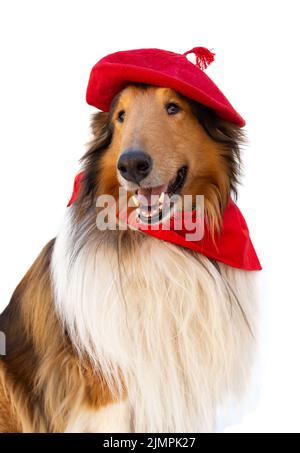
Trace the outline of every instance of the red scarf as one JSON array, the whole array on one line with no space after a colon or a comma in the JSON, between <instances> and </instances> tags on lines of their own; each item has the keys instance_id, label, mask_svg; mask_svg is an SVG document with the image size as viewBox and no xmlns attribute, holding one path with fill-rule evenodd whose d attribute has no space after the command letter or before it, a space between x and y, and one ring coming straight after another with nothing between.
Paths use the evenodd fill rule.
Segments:
<instances>
[{"instance_id":1,"label":"red scarf","mask_svg":"<svg viewBox=\"0 0 300 453\"><path fill-rule=\"evenodd\" d=\"M262 268L250 238L249 231L246 222L239 209L234 202L230 200L224 212L221 233L215 233L214 240L208 228L204 224L204 234L202 239L198 241L190 241L186 240L186 233L190 234L194 231L186 230L184 225L181 230L172 229L172 218L170 223L171 229L164 230L161 223L157 229L152 229L147 225L136 222L134 226L145 233L165 241L193 250L206 256L211 259L221 262L233 267L245 270L261 270ZM73 193L68 205L69 206L76 200L78 193L80 183L83 173L79 173L76 177L74 183ZM191 211L191 218L193 222L196 217L196 211Z\"/></svg>"}]
</instances>

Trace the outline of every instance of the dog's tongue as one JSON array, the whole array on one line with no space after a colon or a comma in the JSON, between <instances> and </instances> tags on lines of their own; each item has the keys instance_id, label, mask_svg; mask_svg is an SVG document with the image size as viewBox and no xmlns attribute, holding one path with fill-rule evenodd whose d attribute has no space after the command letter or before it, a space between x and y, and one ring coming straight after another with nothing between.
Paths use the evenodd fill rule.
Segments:
<instances>
[{"instance_id":1,"label":"dog's tongue","mask_svg":"<svg viewBox=\"0 0 300 453\"><path fill-rule=\"evenodd\" d=\"M138 199L142 205L152 206L158 203L159 198L162 192L167 192L168 185L162 185L157 187L149 188L139 188L136 195Z\"/></svg>"}]
</instances>

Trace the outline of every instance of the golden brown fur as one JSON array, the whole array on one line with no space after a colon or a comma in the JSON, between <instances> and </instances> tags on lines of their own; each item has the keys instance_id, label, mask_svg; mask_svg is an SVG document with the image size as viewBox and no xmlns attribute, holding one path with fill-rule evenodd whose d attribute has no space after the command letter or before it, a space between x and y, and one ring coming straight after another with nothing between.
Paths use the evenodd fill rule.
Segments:
<instances>
[{"instance_id":1,"label":"golden brown fur","mask_svg":"<svg viewBox=\"0 0 300 453\"><path fill-rule=\"evenodd\" d=\"M49 265L54 241L50 241L16 289L9 305L1 316L1 329L6 333L7 341L7 354L2 358L1 369L0 410L0 431L5 432L64 432L69 413L78 405L84 403L93 410L112 402L111 396L101 376L96 374L87 362L79 362L77 356L72 349L67 334L63 331L53 308L51 283L49 277Z\"/></svg>"}]
</instances>

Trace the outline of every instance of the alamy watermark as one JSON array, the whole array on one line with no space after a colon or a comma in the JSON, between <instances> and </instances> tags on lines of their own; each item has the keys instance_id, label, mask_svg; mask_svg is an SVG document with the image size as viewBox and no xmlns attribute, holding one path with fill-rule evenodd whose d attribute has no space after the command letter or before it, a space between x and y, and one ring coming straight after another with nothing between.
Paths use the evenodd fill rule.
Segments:
<instances>
[{"instance_id":1,"label":"alamy watermark","mask_svg":"<svg viewBox=\"0 0 300 453\"><path fill-rule=\"evenodd\" d=\"M204 195L198 195L194 196L188 195L181 196L177 194L170 196L166 193L145 195L137 194L129 197L128 192L120 186L118 199L111 195L105 194L98 197L96 205L99 210L96 221L97 227L100 231L107 230L114 230L119 229L126 230L129 228L170 231L180 231L185 237L186 241L200 241L204 235Z\"/></svg>"}]
</instances>

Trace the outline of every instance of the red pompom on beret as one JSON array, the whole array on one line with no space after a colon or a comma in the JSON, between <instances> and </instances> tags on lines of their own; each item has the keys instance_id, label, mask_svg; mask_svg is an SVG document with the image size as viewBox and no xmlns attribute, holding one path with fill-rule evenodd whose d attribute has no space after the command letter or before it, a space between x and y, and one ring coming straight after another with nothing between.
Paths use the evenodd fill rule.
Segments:
<instances>
[{"instance_id":1,"label":"red pompom on beret","mask_svg":"<svg viewBox=\"0 0 300 453\"><path fill-rule=\"evenodd\" d=\"M204 70L214 59L214 53L203 47L196 47L183 54L179 54L164 50L154 49L141 49L126 51L120 51L109 55L101 59L92 69L87 89L86 99L89 104L103 111L109 111L112 100L121 90L131 83L141 83L174 89L179 93L210 108L220 117L241 127L245 125L245 121L235 110L227 99L211 79L205 74ZM189 53L194 53L196 57L196 65L189 61L186 57Z\"/></svg>"}]
</instances>

